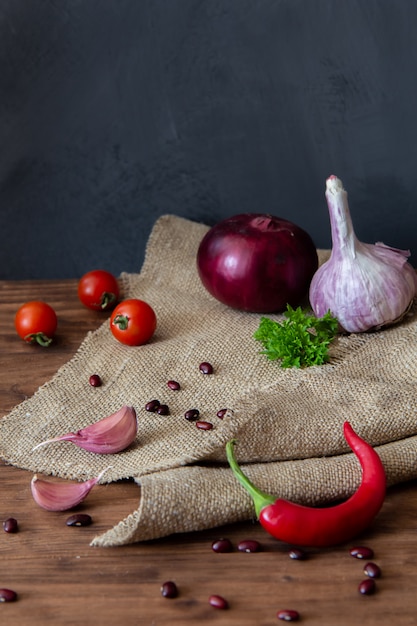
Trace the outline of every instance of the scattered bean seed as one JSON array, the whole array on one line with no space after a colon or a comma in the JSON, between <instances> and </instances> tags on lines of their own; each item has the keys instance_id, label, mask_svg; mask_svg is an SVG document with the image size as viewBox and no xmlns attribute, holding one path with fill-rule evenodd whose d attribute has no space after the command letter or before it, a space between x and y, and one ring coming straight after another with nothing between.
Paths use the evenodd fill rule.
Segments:
<instances>
[{"instance_id":1,"label":"scattered bean seed","mask_svg":"<svg viewBox=\"0 0 417 626\"><path fill-rule=\"evenodd\" d=\"M295 610L288 609L286 610L282 610L277 613L277 618L284 621L298 621L300 616L299 617L299 613Z\"/></svg>"},{"instance_id":2,"label":"scattered bean seed","mask_svg":"<svg viewBox=\"0 0 417 626\"><path fill-rule=\"evenodd\" d=\"M15 591L8 589L4 588L0 588L0 602L12 602L16 600L17 598L17 594Z\"/></svg>"},{"instance_id":3,"label":"scattered bean seed","mask_svg":"<svg viewBox=\"0 0 417 626\"><path fill-rule=\"evenodd\" d=\"M172 390L177 391L181 389L180 385L177 381L171 380L170 379L167 383L168 387Z\"/></svg>"},{"instance_id":4,"label":"scattered bean seed","mask_svg":"<svg viewBox=\"0 0 417 626\"><path fill-rule=\"evenodd\" d=\"M190 409L185 412L184 417L189 421L195 421L198 419L199 415L200 414L198 409Z\"/></svg>"},{"instance_id":5,"label":"scattered bean seed","mask_svg":"<svg viewBox=\"0 0 417 626\"><path fill-rule=\"evenodd\" d=\"M217 413L217 417L220 417L218 418L223 419L227 411L227 410L225 407L224 409L220 409Z\"/></svg>"},{"instance_id":6,"label":"scattered bean seed","mask_svg":"<svg viewBox=\"0 0 417 626\"><path fill-rule=\"evenodd\" d=\"M221 553L226 553L230 552L234 549L230 540L226 538L220 538L212 543L212 549L214 552Z\"/></svg>"},{"instance_id":7,"label":"scattered bean seed","mask_svg":"<svg viewBox=\"0 0 417 626\"><path fill-rule=\"evenodd\" d=\"M80 514L74 514L67 518L66 523L67 526L76 526L78 527L91 525L92 521L92 520L91 516L87 514L83 514L79 513Z\"/></svg>"},{"instance_id":8,"label":"scattered bean seed","mask_svg":"<svg viewBox=\"0 0 417 626\"><path fill-rule=\"evenodd\" d=\"M261 547L259 542L255 540L243 540L239 542L237 547L239 551L250 553L256 552L260 551Z\"/></svg>"},{"instance_id":9,"label":"scattered bean seed","mask_svg":"<svg viewBox=\"0 0 417 626\"><path fill-rule=\"evenodd\" d=\"M145 409L150 412L156 412L160 405L160 404L159 400L155 399L153 400L152 400L145 405Z\"/></svg>"},{"instance_id":10,"label":"scattered bean seed","mask_svg":"<svg viewBox=\"0 0 417 626\"><path fill-rule=\"evenodd\" d=\"M102 385L102 381L99 375L98 374L94 374L90 376L89 380L89 384L93 387L99 387Z\"/></svg>"},{"instance_id":11,"label":"scattered bean seed","mask_svg":"<svg viewBox=\"0 0 417 626\"><path fill-rule=\"evenodd\" d=\"M206 362L202 362L199 366L200 371L204 374L209 375L213 373L213 367L210 363Z\"/></svg>"},{"instance_id":12,"label":"scattered bean seed","mask_svg":"<svg viewBox=\"0 0 417 626\"><path fill-rule=\"evenodd\" d=\"M176 585L175 582L171 581L166 581L161 587L161 593L163 597L168 598L176 598L178 595L178 590Z\"/></svg>"},{"instance_id":13,"label":"scattered bean seed","mask_svg":"<svg viewBox=\"0 0 417 626\"><path fill-rule=\"evenodd\" d=\"M3 528L6 533L16 533L18 530L18 523L16 519L14 518L9 518L3 521Z\"/></svg>"},{"instance_id":14,"label":"scattered bean seed","mask_svg":"<svg viewBox=\"0 0 417 626\"><path fill-rule=\"evenodd\" d=\"M197 421L196 423L196 427L202 430L210 430L213 428L213 424L209 422L205 421Z\"/></svg>"},{"instance_id":15,"label":"scattered bean seed","mask_svg":"<svg viewBox=\"0 0 417 626\"><path fill-rule=\"evenodd\" d=\"M293 548L288 553L290 558L296 560L305 560L307 557L307 553L304 551L299 549Z\"/></svg>"},{"instance_id":16,"label":"scattered bean seed","mask_svg":"<svg viewBox=\"0 0 417 626\"><path fill-rule=\"evenodd\" d=\"M350 555L355 558L360 559L370 559L372 558L374 554L372 549L364 546L356 546L358 547L353 547L350 551Z\"/></svg>"},{"instance_id":17,"label":"scattered bean seed","mask_svg":"<svg viewBox=\"0 0 417 626\"><path fill-rule=\"evenodd\" d=\"M228 608L228 603L226 599L221 596L217 595L211 595L209 598L209 603L212 607L223 610Z\"/></svg>"},{"instance_id":18,"label":"scattered bean seed","mask_svg":"<svg viewBox=\"0 0 417 626\"><path fill-rule=\"evenodd\" d=\"M372 578L367 578L360 583L358 589L359 593L363 595L370 595L374 593L376 589L376 585L374 579Z\"/></svg>"},{"instance_id":19,"label":"scattered bean seed","mask_svg":"<svg viewBox=\"0 0 417 626\"><path fill-rule=\"evenodd\" d=\"M168 405L164 404L160 404L160 405L156 410L156 412L160 415L169 415L170 413Z\"/></svg>"},{"instance_id":20,"label":"scattered bean seed","mask_svg":"<svg viewBox=\"0 0 417 626\"><path fill-rule=\"evenodd\" d=\"M381 570L379 566L375 563L371 562L369 562L365 565L364 569L364 573L369 577L372 578L379 578L381 575Z\"/></svg>"}]
</instances>

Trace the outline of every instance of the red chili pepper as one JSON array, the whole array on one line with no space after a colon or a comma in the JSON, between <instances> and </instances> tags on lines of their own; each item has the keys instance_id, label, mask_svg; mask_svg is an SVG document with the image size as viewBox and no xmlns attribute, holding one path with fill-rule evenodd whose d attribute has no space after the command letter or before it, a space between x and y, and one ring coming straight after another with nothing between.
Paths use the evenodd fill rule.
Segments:
<instances>
[{"instance_id":1,"label":"red chili pepper","mask_svg":"<svg viewBox=\"0 0 417 626\"><path fill-rule=\"evenodd\" d=\"M386 490L386 478L384 468L379 456L372 446L358 436L348 422L344 422L344 435L348 444L359 460L362 470L362 481L356 492L348 499L340 504L323 508L305 506L282 499L278 499L259 490L239 468L233 451L235 440L229 441L226 446L227 459L234 474L253 499L257 516L264 529L275 538L294 545L322 547L334 545L348 541L367 528L379 511L384 501Z\"/></svg>"}]
</instances>

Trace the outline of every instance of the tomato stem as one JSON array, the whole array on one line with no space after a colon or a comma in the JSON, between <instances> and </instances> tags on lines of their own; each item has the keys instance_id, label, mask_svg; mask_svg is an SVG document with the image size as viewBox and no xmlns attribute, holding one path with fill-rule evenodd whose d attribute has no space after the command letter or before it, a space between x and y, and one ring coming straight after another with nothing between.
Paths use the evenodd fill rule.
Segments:
<instances>
[{"instance_id":1,"label":"tomato stem","mask_svg":"<svg viewBox=\"0 0 417 626\"><path fill-rule=\"evenodd\" d=\"M113 324L119 327L120 330L125 330L128 328L129 318L126 316L119 314L121 315L116 315L113 321Z\"/></svg>"},{"instance_id":2,"label":"tomato stem","mask_svg":"<svg viewBox=\"0 0 417 626\"><path fill-rule=\"evenodd\" d=\"M29 343L37 343L42 346L44 347L48 347L52 342L52 338L47 337L44 333L40 332L36 333L31 333L25 336L23 339Z\"/></svg>"},{"instance_id":3,"label":"tomato stem","mask_svg":"<svg viewBox=\"0 0 417 626\"><path fill-rule=\"evenodd\" d=\"M110 292L104 292L101 296L100 303L100 307L102 310L106 310L112 307L115 303L117 299L116 295L114 293Z\"/></svg>"}]
</instances>

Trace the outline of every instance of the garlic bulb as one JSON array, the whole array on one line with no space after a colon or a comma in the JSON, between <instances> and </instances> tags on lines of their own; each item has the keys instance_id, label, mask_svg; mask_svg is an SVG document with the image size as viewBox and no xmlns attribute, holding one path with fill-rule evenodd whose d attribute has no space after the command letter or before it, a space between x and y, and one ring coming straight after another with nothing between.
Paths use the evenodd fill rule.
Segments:
<instances>
[{"instance_id":1,"label":"garlic bulb","mask_svg":"<svg viewBox=\"0 0 417 626\"><path fill-rule=\"evenodd\" d=\"M312 308L317 317L321 317L329 310L337 318L342 329L348 332L363 332L375 329L398 322L409 309L417 292L417 274L411 265L407 260L411 252L392 248L381 243L369 244L360 242L355 235L349 209L347 194L340 179L333 175L326 180L326 198L329 210L332 239L332 249L330 259L317 270L311 282L309 295Z\"/></svg>"}]
</instances>

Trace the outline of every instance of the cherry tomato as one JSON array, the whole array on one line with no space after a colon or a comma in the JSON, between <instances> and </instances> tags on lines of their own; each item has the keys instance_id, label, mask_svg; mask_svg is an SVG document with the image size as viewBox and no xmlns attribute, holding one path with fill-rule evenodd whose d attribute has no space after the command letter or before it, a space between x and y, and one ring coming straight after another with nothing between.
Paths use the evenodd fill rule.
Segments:
<instances>
[{"instance_id":1,"label":"cherry tomato","mask_svg":"<svg viewBox=\"0 0 417 626\"><path fill-rule=\"evenodd\" d=\"M132 346L138 346L148 342L155 332L157 321L155 313L151 306L144 301L137 299L127 299L118 304L112 313L110 321L111 332L117 340L124 344Z\"/></svg>"},{"instance_id":2,"label":"cherry tomato","mask_svg":"<svg viewBox=\"0 0 417 626\"><path fill-rule=\"evenodd\" d=\"M93 270L83 275L79 281L78 286L78 296L81 302L87 307L94 310L110 310L115 306L119 298L119 286L116 278L111 273L104 270Z\"/></svg>"},{"instance_id":3,"label":"cherry tomato","mask_svg":"<svg viewBox=\"0 0 417 626\"><path fill-rule=\"evenodd\" d=\"M29 301L21 306L16 313L14 322L17 333L23 340L29 343L36 343L46 347L51 343L57 327L57 317L53 307L42 301Z\"/></svg>"}]
</instances>

